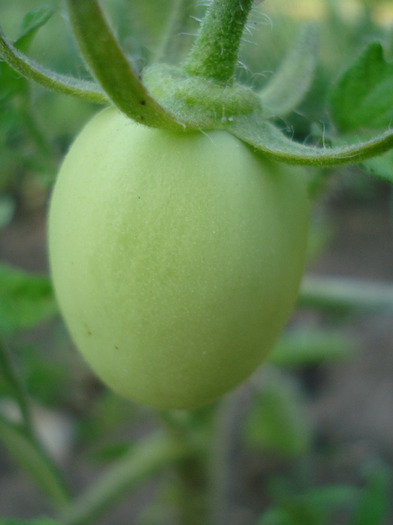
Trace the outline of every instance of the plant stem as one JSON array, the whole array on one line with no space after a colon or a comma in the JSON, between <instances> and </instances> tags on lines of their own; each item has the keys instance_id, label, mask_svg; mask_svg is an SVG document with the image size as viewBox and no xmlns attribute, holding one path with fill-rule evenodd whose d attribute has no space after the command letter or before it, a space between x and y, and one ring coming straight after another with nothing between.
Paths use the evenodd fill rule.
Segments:
<instances>
[{"instance_id":1,"label":"plant stem","mask_svg":"<svg viewBox=\"0 0 393 525\"><path fill-rule=\"evenodd\" d=\"M210 484L209 489L211 522L215 525L227 525L232 511L231 504L231 490L233 486L234 464L236 461L236 454L239 450L241 446L241 430L244 418L249 406L252 393L251 389L243 387L236 390L221 401L217 409L213 438L211 446L209 466Z\"/></svg>"},{"instance_id":2,"label":"plant stem","mask_svg":"<svg viewBox=\"0 0 393 525\"><path fill-rule=\"evenodd\" d=\"M213 80L225 85L232 85L242 33L254 0L214 0L209 8L203 21L199 35L185 65L186 71L191 74Z\"/></svg>"},{"instance_id":3,"label":"plant stem","mask_svg":"<svg viewBox=\"0 0 393 525\"><path fill-rule=\"evenodd\" d=\"M0 438L3 443L20 467L26 471L49 498L52 504L58 509L64 508L70 501L69 491L62 474L36 438L27 434L25 430L20 428L6 420L0 413Z\"/></svg>"},{"instance_id":4,"label":"plant stem","mask_svg":"<svg viewBox=\"0 0 393 525\"><path fill-rule=\"evenodd\" d=\"M131 447L130 451L111 467L109 471L105 474L65 511L61 521L66 525L87 525L93 523L130 491L152 475L172 463L180 460L192 453L189 449L183 446L181 442L173 437L158 432L136 445Z\"/></svg>"},{"instance_id":5,"label":"plant stem","mask_svg":"<svg viewBox=\"0 0 393 525\"><path fill-rule=\"evenodd\" d=\"M206 520L207 508L207 480L206 457L205 441L198 426L194 425L192 412L180 412L163 412L157 413L158 420L170 437L179 441L184 447L191 449L193 453L181 459L173 464L172 469L173 474L171 488L173 489L174 511L179 525L208 525Z\"/></svg>"},{"instance_id":6,"label":"plant stem","mask_svg":"<svg viewBox=\"0 0 393 525\"><path fill-rule=\"evenodd\" d=\"M22 418L24 430L27 436L31 439L35 438L35 434L33 428L30 410L26 392L23 383L19 377L12 363L11 359L10 352L4 341L0 338L0 373L6 382L9 389L18 405Z\"/></svg>"}]
</instances>

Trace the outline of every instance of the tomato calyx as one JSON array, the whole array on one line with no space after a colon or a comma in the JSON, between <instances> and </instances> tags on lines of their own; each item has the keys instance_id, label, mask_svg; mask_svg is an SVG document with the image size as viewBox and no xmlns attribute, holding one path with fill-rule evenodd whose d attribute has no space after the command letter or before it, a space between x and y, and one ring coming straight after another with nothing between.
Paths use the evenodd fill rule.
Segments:
<instances>
[{"instance_id":1,"label":"tomato calyx","mask_svg":"<svg viewBox=\"0 0 393 525\"><path fill-rule=\"evenodd\" d=\"M188 128L205 129L222 129L227 127L236 117L256 114L261 111L261 100L250 88L237 84L230 86L225 86L209 79L189 74L179 67L162 64L157 64L145 70L143 80L151 95L168 111L175 115L179 121L185 122Z\"/></svg>"}]
</instances>

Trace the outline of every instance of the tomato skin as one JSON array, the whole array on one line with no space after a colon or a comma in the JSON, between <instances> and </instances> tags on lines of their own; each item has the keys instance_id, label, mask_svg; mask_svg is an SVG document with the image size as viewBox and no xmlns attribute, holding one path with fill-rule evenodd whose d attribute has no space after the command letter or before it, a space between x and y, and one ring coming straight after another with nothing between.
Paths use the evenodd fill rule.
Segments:
<instances>
[{"instance_id":1,"label":"tomato skin","mask_svg":"<svg viewBox=\"0 0 393 525\"><path fill-rule=\"evenodd\" d=\"M60 307L72 337L86 360L100 377L117 392L137 402L159 408L192 408L211 402L246 379L262 361L282 329L293 307L303 269L308 225L308 203L302 175L297 169L271 162L225 131L178 133L148 128L134 123L111 107L96 115L78 136L65 159L52 195L49 217L49 253L54 286Z\"/></svg>"}]
</instances>

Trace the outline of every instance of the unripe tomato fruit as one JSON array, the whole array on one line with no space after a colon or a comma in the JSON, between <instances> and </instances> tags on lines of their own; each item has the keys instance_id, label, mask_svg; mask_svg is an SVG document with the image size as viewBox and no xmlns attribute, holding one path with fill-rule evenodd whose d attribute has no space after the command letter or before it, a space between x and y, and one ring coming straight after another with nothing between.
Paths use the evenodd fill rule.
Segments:
<instances>
[{"instance_id":1,"label":"unripe tomato fruit","mask_svg":"<svg viewBox=\"0 0 393 525\"><path fill-rule=\"evenodd\" d=\"M95 116L77 138L64 161L51 200L49 220L49 249L54 286L61 309L73 339L86 360L100 377L117 392L140 403L160 408L193 408L212 401L247 378L261 362L282 329L294 304L303 268L308 224L308 204L302 175L297 169L271 162L225 131L177 133L138 125L111 107Z\"/></svg>"}]
</instances>

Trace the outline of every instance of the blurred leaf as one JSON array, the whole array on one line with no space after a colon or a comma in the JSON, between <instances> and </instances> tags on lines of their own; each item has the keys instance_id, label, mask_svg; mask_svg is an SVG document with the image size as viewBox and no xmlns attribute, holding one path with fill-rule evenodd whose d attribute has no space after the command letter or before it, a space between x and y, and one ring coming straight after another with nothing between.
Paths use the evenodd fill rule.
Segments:
<instances>
[{"instance_id":1,"label":"blurred leaf","mask_svg":"<svg viewBox=\"0 0 393 525\"><path fill-rule=\"evenodd\" d=\"M32 10L26 13L23 19L21 27L21 35L14 44L16 48L25 53L27 52L38 30L47 23L47 22L51 17L53 13L52 9L45 7Z\"/></svg>"},{"instance_id":2,"label":"blurred leaf","mask_svg":"<svg viewBox=\"0 0 393 525\"><path fill-rule=\"evenodd\" d=\"M0 338L0 387L2 379L5 384L5 392L13 397L18 406L23 423L25 432L31 436L33 435L30 408L28 401L24 384L18 373L12 361L12 355L6 344Z\"/></svg>"},{"instance_id":3,"label":"blurred leaf","mask_svg":"<svg viewBox=\"0 0 393 525\"><path fill-rule=\"evenodd\" d=\"M308 236L307 249L307 263L309 264L317 260L328 248L334 237L334 229L332 223L325 217L321 215L318 217L314 217L310 224ZM321 186L325 186L325 183L322 175L321 175L312 179L307 187L313 186L312 190L320 191ZM325 191L324 187L321 191Z\"/></svg>"},{"instance_id":4,"label":"blurred leaf","mask_svg":"<svg viewBox=\"0 0 393 525\"><path fill-rule=\"evenodd\" d=\"M387 523L388 516L391 505L392 472L387 466L377 463L368 468L367 476L367 483L359 498L359 502L356 508L353 516L350 525L382 525Z\"/></svg>"},{"instance_id":5,"label":"blurred leaf","mask_svg":"<svg viewBox=\"0 0 393 525\"><path fill-rule=\"evenodd\" d=\"M93 410L78 420L78 436L79 440L88 443L94 443L100 446L99 441L103 436L108 435L113 438L114 432L123 424L132 420L135 415L136 406L119 396L114 394L107 389L98 399L95 404Z\"/></svg>"},{"instance_id":6,"label":"blurred leaf","mask_svg":"<svg viewBox=\"0 0 393 525\"><path fill-rule=\"evenodd\" d=\"M131 48L134 61L139 59L146 60L150 58L154 61L163 57L167 61L172 61L183 55L185 50L190 46L190 38L188 33L195 31L196 22L190 15L195 15L194 8L195 0L168 0L164 2L160 0L151 0L147 2L143 0L133 0L132 4L128 2L127 6L128 16L127 14L128 24L126 41L131 39Z\"/></svg>"},{"instance_id":7,"label":"blurred leaf","mask_svg":"<svg viewBox=\"0 0 393 525\"><path fill-rule=\"evenodd\" d=\"M16 204L14 199L8 195L0 195L0 229L8 225L12 219L15 209Z\"/></svg>"},{"instance_id":8,"label":"blurred leaf","mask_svg":"<svg viewBox=\"0 0 393 525\"><path fill-rule=\"evenodd\" d=\"M272 452L286 456L297 456L307 451L311 444L313 434L311 424L305 406L305 399L299 385L295 380L270 368L262 378L259 392L247 415L243 431L245 439L248 445L268 452Z\"/></svg>"},{"instance_id":9,"label":"blurred leaf","mask_svg":"<svg viewBox=\"0 0 393 525\"><path fill-rule=\"evenodd\" d=\"M51 10L47 8L43 8L30 11L24 16L21 28L21 35L14 43L16 48L23 52L27 52L39 28L43 26L49 19L52 14ZM29 84L27 80L19 74L14 71L6 62L0 61L0 102L11 95L21 94L27 97L29 92Z\"/></svg>"},{"instance_id":10,"label":"blurred leaf","mask_svg":"<svg viewBox=\"0 0 393 525\"><path fill-rule=\"evenodd\" d=\"M110 463L116 460L118 460L124 455L131 450L131 446L129 442L114 442L107 444L94 448L94 450L88 452L87 457L90 460L101 463Z\"/></svg>"},{"instance_id":11,"label":"blurred leaf","mask_svg":"<svg viewBox=\"0 0 393 525\"><path fill-rule=\"evenodd\" d=\"M393 184L393 151L389 151L383 155L370 159L364 162L363 165L365 169L368 173L392 184Z\"/></svg>"},{"instance_id":12,"label":"blurred leaf","mask_svg":"<svg viewBox=\"0 0 393 525\"><path fill-rule=\"evenodd\" d=\"M268 509L259 520L256 525L294 525L293 521L287 511L281 508L274 508L272 509Z\"/></svg>"},{"instance_id":13,"label":"blurred leaf","mask_svg":"<svg viewBox=\"0 0 393 525\"><path fill-rule=\"evenodd\" d=\"M393 285L389 282L382 282L366 281L361 279L342 277L321 277L308 275L303 278L298 300L298 306L308 308L315 308L342 316L349 313L375 312L384 313L390 316L393 311Z\"/></svg>"},{"instance_id":14,"label":"blurred leaf","mask_svg":"<svg viewBox=\"0 0 393 525\"><path fill-rule=\"evenodd\" d=\"M32 520L26 520L14 519L10 518L12 519L6 519L4 520L0 519L0 525L64 525L59 521L55 521L48 518L40 518L30 521Z\"/></svg>"},{"instance_id":15,"label":"blurred leaf","mask_svg":"<svg viewBox=\"0 0 393 525\"><path fill-rule=\"evenodd\" d=\"M269 509L260 519L257 525L331 525L334 521L334 513L338 510L344 508L351 508L358 498L361 492L358 488L347 485L335 485L320 487L313 489L308 489L301 493L292 495L292 491L297 489L284 483L279 483L280 478L278 478L278 491L273 497L277 502L275 506Z\"/></svg>"},{"instance_id":16,"label":"blurred leaf","mask_svg":"<svg viewBox=\"0 0 393 525\"><path fill-rule=\"evenodd\" d=\"M302 502L308 506L323 509L324 513L338 508L344 506L349 507L354 503L359 495L359 488L347 485L330 485L332 486L327 486L310 489L295 499L299 502Z\"/></svg>"},{"instance_id":17,"label":"blurred leaf","mask_svg":"<svg viewBox=\"0 0 393 525\"><path fill-rule=\"evenodd\" d=\"M310 87L313 80L316 62L316 44L317 38L315 25L307 25L302 31L298 40L266 86L262 90L259 95L264 109L264 113L266 117L273 116L285 116L297 107L303 99Z\"/></svg>"},{"instance_id":18,"label":"blurred leaf","mask_svg":"<svg viewBox=\"0 0 393 525\"><path fill-rule=\"evenodd\" d=\"M13 268L4 264L0 264L0 333L8 335L20 330L30 328L56 315L57 311L57 307L49 277L43 276L33 275L18 269Z\"/></svg>"},{"instance_id":19,"label":"blurred leaf","mask_svg":"<svg viewBox=\"0 0 393 525\"><path fill-rule=\"evenodd\" d=\"M28 472L42 490L50 497L52 502L61 507L67 503L69 499L65 488L61 479L58 475L53 466L37 445L30 440L25 434L14 425L9 422L0 415L0 439L21 468Z\"/></svg>"},{"instance_id":20,"label":"blurred leaf","mask_svg":"<svg viewBox=\"0 0 393 525\"><path fill-rule=\"evenodd\" d=\"M326 525L326 521L325 517L321 515L321 513L310 507L298 505L300 506L293 506L289 509L283 508L274 508L267 512L267 515L261 518L257 525Z\"/></svg>"},{"instance_id":21,"label":"blurred leaf","mask_svg":"<svg viewBox=\"0 0 393 525\"><path fill-rule=\"evenodd\" d=\"M312 328L311 329L303 328L288 333L282 336L276 344L268 357L268 362L277 366L291 368L319 364L322 362L333 362L343 360L352 356L354 352L354 340L348 335L339 331L327 330Z\"/></svg>"},{"instance_id":22,"label":"blurred leaf","mask_svg":"<svg viewBox=\"0 0 393 525\"><path fill-rule=\"evenodd\" d=\"M339 129L343 131L351 131L363 128L389 128L393 117L393 64L386 62L383 55L383 50L380 42L371 42L357 60L341 77L331 90L329 98L333 120Z\"/></svg>"},{"instance_id":23,"label":"blurred leaf","mask_svg":"<svg viewBox=\"0 0 393 525\"><path fill-rule=\"evenodd\" d=\"M39 518L32 521L30 520L25 521L27 520L11 519L13 518L4 520L0 519L0 525L64 525L59 521L55 521L48 518Z\"/></svg>"},{"instance_id":24,"label":"blurred leaf","mask_svg":"<svg viewBox=\"0 0 393 525\"><path fill-rule=\"evenodd\" d=\"M23 372L25 387L30 396L39 401L46 406L58 407L60 402L64 399L64 394L66 391L71 371L57 358L54 359L53 353L49 356L45 354L45 349L34 345L24 345L17 348L21 371Z\"/></svg>"}]
</instances>

